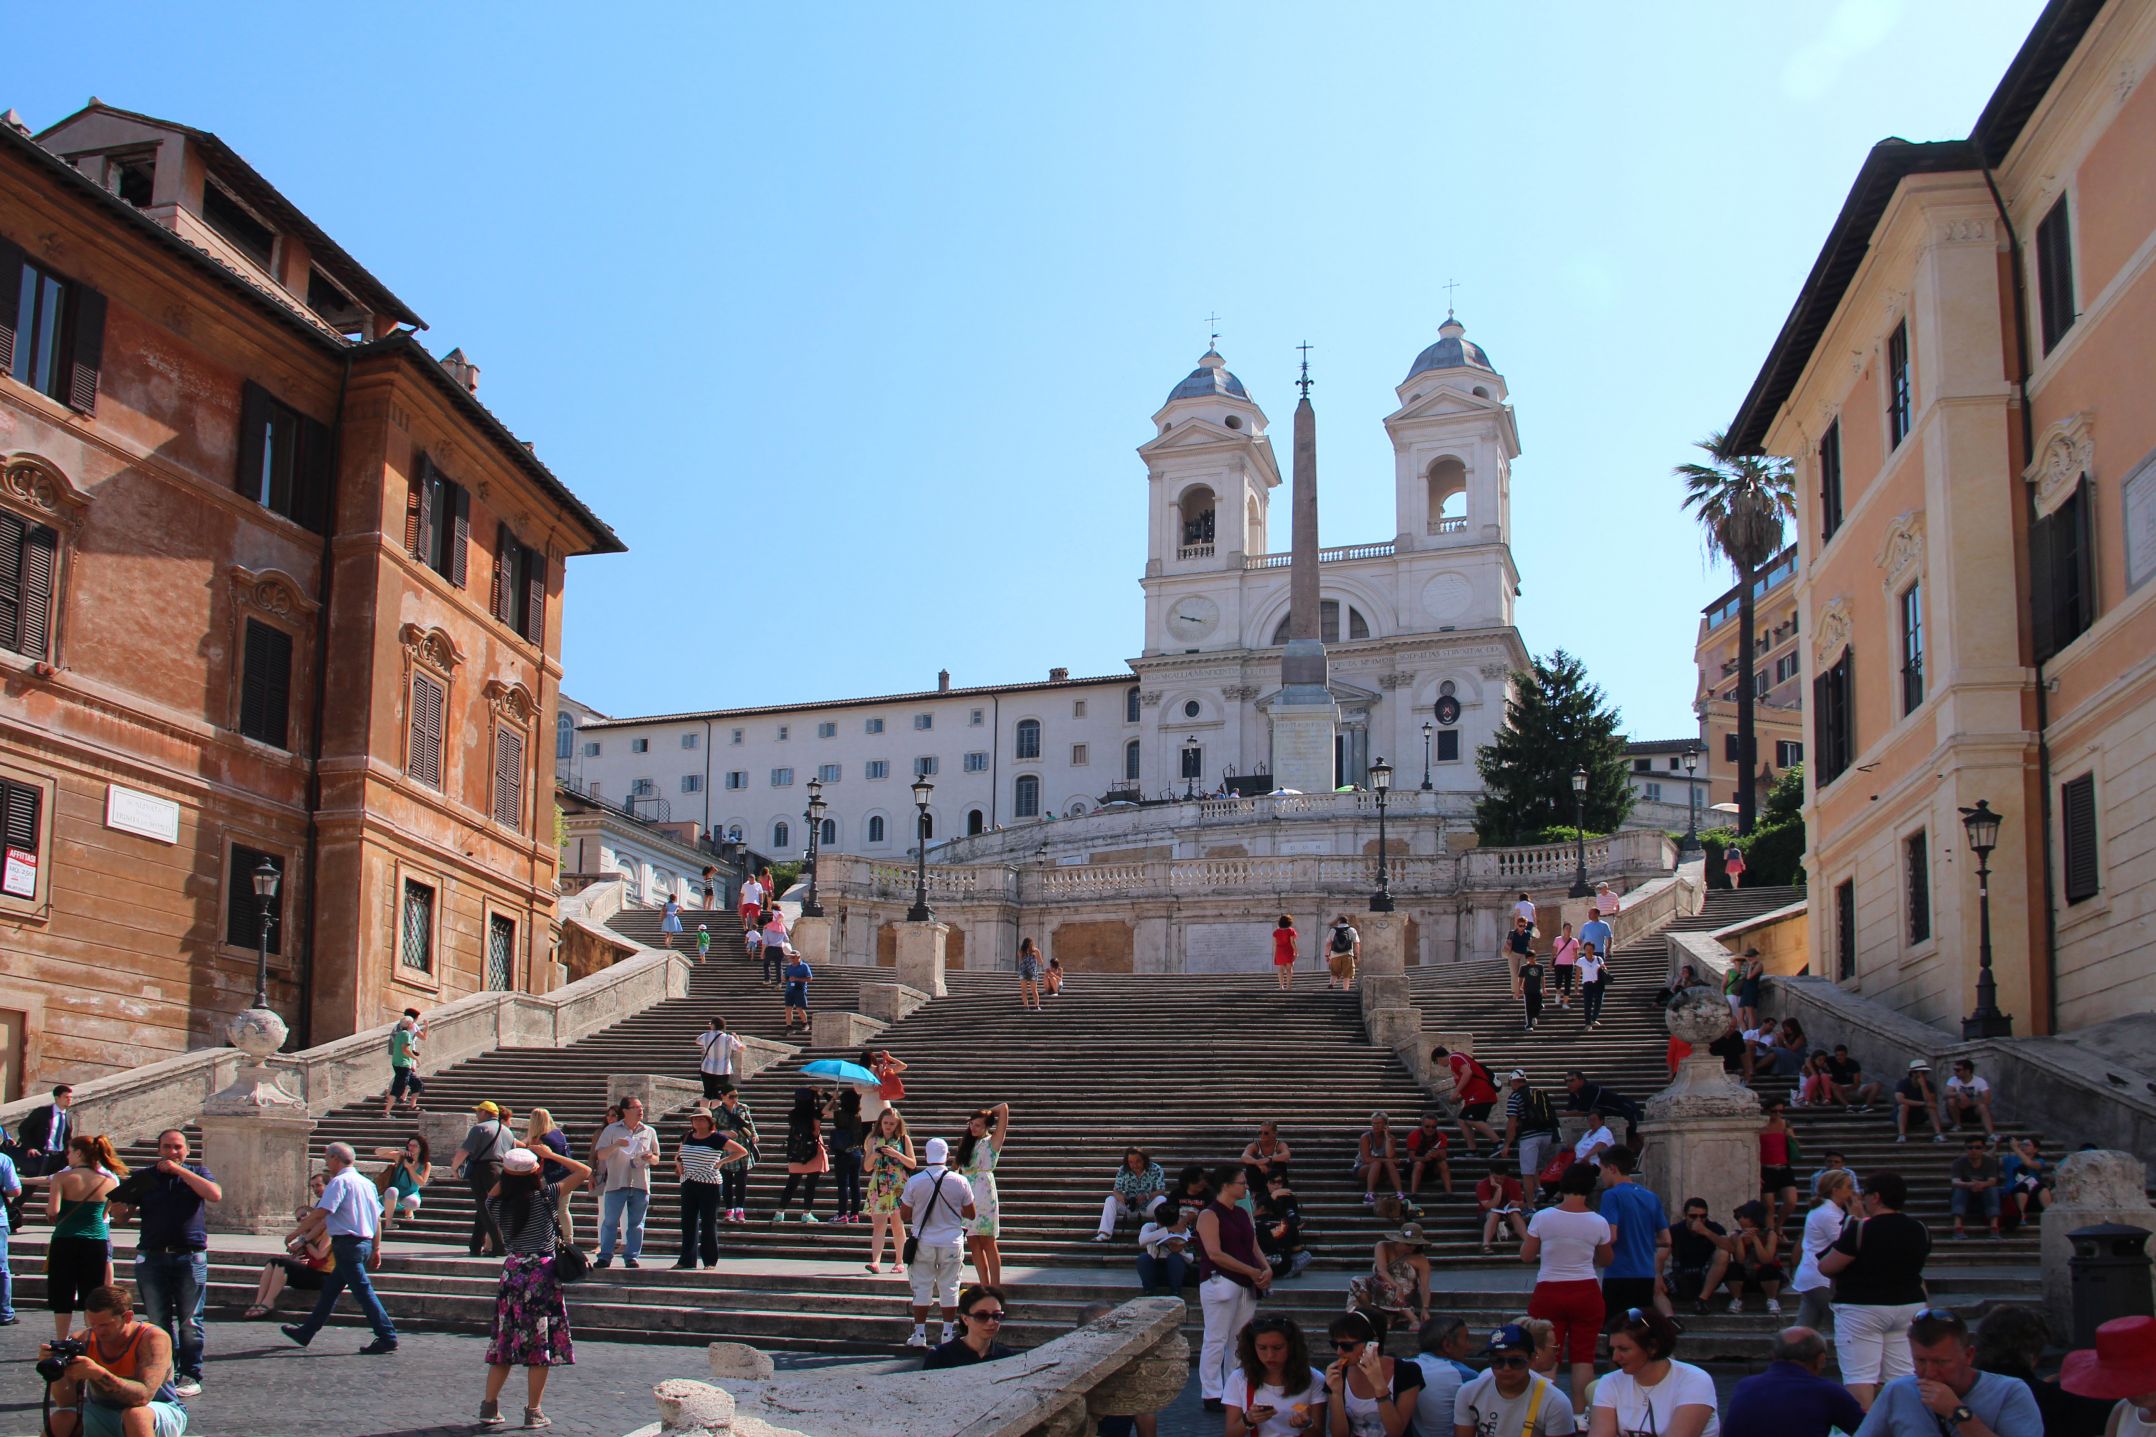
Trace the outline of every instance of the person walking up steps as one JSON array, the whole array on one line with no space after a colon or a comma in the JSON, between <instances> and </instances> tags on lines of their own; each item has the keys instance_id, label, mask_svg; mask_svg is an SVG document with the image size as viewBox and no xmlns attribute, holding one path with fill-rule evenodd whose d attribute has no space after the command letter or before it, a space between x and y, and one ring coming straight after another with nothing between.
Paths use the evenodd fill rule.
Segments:
<instances>
[{"instance_id":1,"label":"person walking up steps","mask_svg":"<svg viewBox=\"0 0 2156 1437\"><path fill-rule=\"evenodd\" d=\"M708 1020L706 1031L696 1037L701 1052L700 1067L703 1106L707 1108L734 1085L740 1057L746 1050L746 1043L730 1030L723 1016L714 1016Z\"/></svg>"},{"instance_id":2,"label":"person walking up steps","mask_svg":"<svg viewBox=\"0 0 2156 1437\"><path fill-rule=\"evenodd\" d=\"M1469 1157L1480 1156L1477 1135L1488 1140L1495 1150L1501 1141L1487 1120L1498 1099L1498 1091L1490 1071L1471 1056L1452 1052L1440 1044L1431 1050L1431 1061L1445 1063L1450 1072L1459 1109L1457 1119Z\"/></svg>"},{"instance_id":3,"label":"person walking up steps","mask_svg":"<svg viewBox=\"0 0 2156 1437\"><path fill-rule=\"evenodd\" d=\"M711 944L711 939L708 924L700 923L697 932L697 957L696 962L700 966L708 960Z\"/></svg>"},{"instance_id":4,"label":"person walking up steps","mask_svg":"<svg viewBox=\"0 0 2156 1437\"><path fill-rule=\"evenodd\" d=\"M1281 991L1289 991L1292 986L1299 936L1289 915L1282 914L1273 933L1273 962ZM1329 988L1337 988L1337 980L1328 983Z\"/></svg>"},{"instance_id":5,"label":"person walking up steps","mask_svg":"<svg viewBox=\"0 0 2156 1437\"><path fill-rule=\"evenodd\" d=\"M417 1070L422 1039L420 1015L417 1009L408 1008L393 1029L388 1042L388 1052L392 1073L390 1086L384 1096L381 1117L388 1118L395 1104L401 1101L411 1111L417 1111L425 1085Z\"/></svg>"},{"instance_id":6,"label":"person walking up steps","mask_svg":"<svg viewBox=\"0 0 2156 1437\"><path fill-rule=\"evenodd\" d=\"M671 950L674 946L674 939L682 933L683 927L681 917L682 906L679 894L670 894L663 905L662 914L661 930L664 947Z\"/></svg>"},{"instance_id":7,"label":"person walking up steps","mask_svg":"<svg viewBox=\"0 0 2156 1437\"><path fill-rule=\"evenodd\" d=\"M1347 915L1343 913L1336 918L1331 928L1327 945L1328 952L1327 959L1330 976L1329 987L1336 986L1352 992L1359 967L1360 951L1360 935L1351 923Z\"/></svg>"}]
</instances>

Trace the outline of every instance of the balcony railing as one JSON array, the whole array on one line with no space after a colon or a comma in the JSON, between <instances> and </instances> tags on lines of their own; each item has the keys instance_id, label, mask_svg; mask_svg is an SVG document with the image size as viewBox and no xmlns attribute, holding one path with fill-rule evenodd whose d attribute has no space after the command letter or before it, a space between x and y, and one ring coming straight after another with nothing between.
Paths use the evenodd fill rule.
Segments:
<instances>
[{"instance_id":1,"label":"balcony railing","mask_svg":"<svg viewBox=\"0 0 2156 1437\"><path fill-rule=\"evenodd\" d=\"M1182 560L1210 559L1215 555L1215 544L1210 542L1196 544L1182 545L1177 549L1177 559Z\"/></svg>"},{"instance_id":2,"label":"balcony railing","mask_svg":"<svg viewBox=\"0 0 2156 1437\"><path fill-rule=\"evenodd\" d=\"M1324 563L1391 557L1396 553L1396 543L1388 542L1330 547L1319 550L1319 562ZM1246 558L1245 565L1247 571L1291 566L1293 553L1277 553Z\"/></svg>"},{"instance_id":3,"label":"balcony railing","mask_svg":"<svg viewBox=\"0 0 2156 1437\"><path fill-rule=\"evenodd\" d=\"M1465 532L1468 526L1468 519L1464 516L1443 516L1433 517L1428 523L1427 532L1433 534L1453 534Z\"/></svg>"}]
</instances>

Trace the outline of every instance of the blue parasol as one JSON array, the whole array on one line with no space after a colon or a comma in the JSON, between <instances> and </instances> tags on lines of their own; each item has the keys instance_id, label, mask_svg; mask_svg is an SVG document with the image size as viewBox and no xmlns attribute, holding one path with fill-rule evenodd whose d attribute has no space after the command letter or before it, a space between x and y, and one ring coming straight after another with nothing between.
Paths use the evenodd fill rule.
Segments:
<instances>
[{"instance_id":1,"label":"blue parasol","mask_svg":"<svg viewBox=\"0 0 2156 1437\"><path fill-rule=\"evenodd\" d=\"M856 1063L840 1060L827 1059L814 1061L805 1065L800 1071L806 1075L829 1078L858 1086L880 1087L880 1081L872 1072Z\"/></svg>"}]
</instances>

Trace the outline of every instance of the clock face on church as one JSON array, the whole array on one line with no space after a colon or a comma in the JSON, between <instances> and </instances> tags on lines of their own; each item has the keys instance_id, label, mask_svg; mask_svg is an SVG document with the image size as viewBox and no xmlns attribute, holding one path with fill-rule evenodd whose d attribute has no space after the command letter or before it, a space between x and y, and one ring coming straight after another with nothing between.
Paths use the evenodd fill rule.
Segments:
<instances>
[{"instance_id":1,"label":"clock face on church","mask_svg":"<svg viewBox=\"0 0 2156 1437\"><path fill-rule=\"evenodd\" d=\"M1171 640L1198 640L1211 633L1219 619L1220 611L1216 603L1204 596L1192 595L1178 599L1169 608L1167 618L1168 634Z\"/></svg>"}]
</instances>

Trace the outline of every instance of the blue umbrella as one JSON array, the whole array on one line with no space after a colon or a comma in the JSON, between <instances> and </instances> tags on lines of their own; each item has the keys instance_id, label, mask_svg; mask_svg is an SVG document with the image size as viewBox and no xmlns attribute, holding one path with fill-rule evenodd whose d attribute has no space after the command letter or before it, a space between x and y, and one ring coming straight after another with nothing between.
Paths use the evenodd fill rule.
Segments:
<instances>
[{"instance_id":1,"label":"blue umbrella","mask_svg":"<svg viewBox=\"0 0 2156 1437\"><path fill-rule=\"evenodd\" d=\"M806 1075L829 1078L858 1086L879 1087L881 1082L873 1073L858 1064L846 1061L825 1059L808 1063L800 1070Z\"/></svg>"}]
</instances>

